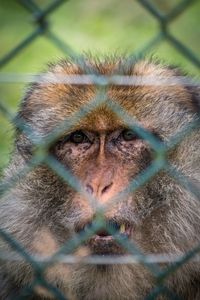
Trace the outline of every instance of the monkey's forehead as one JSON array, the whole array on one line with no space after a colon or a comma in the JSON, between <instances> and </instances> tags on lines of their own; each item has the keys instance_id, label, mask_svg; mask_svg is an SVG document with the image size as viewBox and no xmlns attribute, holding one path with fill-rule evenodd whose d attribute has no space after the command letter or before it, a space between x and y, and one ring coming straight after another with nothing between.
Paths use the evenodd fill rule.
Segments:
<instances>
[{"instance_id":1,"label":"monkey's forehead","mask_svg":"<svg viewBox=\"0 0 200 300\"><path fill-rule=\"evenodd\" d=\"M164 104L168 105L168 102L185 106L191 109L192 103L191 98L187 90L178 79L177 75L180 75L180 71L169 67L166 67L154 62L145 60L134 62L127 58L115 57L105 57L102 61L89 57L85 57L78 62L63 60L50 67L44 78L47 74L46 80L50 84L38 84L32 90L36 97L35 102L38 98L47 104L55 106L60 103L62 105L67 104L70 113L77 109L81 105L86 104L93 99L95 103L100 103L106 100L111 99L126 107L131 113L134 109L137 113L138 106L144 105L150 107L151 103L153 105L165 98ZM85 76L91 76L91 82L94 75L96 78L103 75L108 77L118 75L128 77L127 81L133 80L133 85L129 84L125 85L115 85L109 84L104 88L94 84L84 84ZM134 79L143 78L146 84L138 84L134 83ZM174 85L168 85L167 80L173 77ZM148 83L148 78L153 80L152 85ZM78 84L70 84L71 79L74 83L78 79ZM56 82L51 83L51 79L55 79ZM78 76L78 78L72 78L69 76ZM159 81L164 82L159 85ZM50 81L48 78L50 75Z\"/></svg>"},{"instance_id":2,"label":"monkey's forehead","mask_svg":"<svg viewBox=\"0 0 200 300\"><path fill-rule=\"evenodd\" d=\"M175 120L174 115L176 115L176 122L182 122L184 113L190 111L192 107L191 95L184 86L179 83L170 86L164 85L120 85L114 84L104 87L93 84L70 84L59 80L59 75L81 75L88 74L111 75L116 74L132 76L146 76L150 75L170 77L175 75L174 71L151 62L143 61L132 64L128 64L122 60L116 61L101 62L87 62L87 66L64 62L52 66L47 74L53 75L53 78L58 78L57 82L41 82L33 85L27 94L21 108L21 114L26 120L36 124L36 127L45 125L50 130L59 123L67 119L76 127L81 126L89 129L108 130L114 129L126 125L132 117L140 121L153 124L157 127L161 126L167 128L167 122L170 128L171 120Z\"/></svg>"}]
</instances>

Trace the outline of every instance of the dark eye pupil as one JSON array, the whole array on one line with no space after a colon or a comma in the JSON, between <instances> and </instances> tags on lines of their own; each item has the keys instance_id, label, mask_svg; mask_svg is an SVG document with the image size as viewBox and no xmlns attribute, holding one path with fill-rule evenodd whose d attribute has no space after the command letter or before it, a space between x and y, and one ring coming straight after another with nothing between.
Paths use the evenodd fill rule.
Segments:
<instances>
[{"instance_id":1,"label":"dark eye pupil","mask_svg":"<svg viewBox=\"0 0 200 300\"><path fill-rule=\"evenodd\" d=\"M71 142L76 143L81 143L85 140L85 136L83 132L79 131L72 133L70 138Z\"/></svg>"},{"instance_id":2,"label":"dark eye pupil","mask_svg":"<svg viewBox=\"0 0 200 300\"><path fill-rule=\"evenodd\" d=\"M126 141L130 141L135 139L138 138L137 134L133 131L128 129L126 131L125 129L122 133L123 139Z\"/></svg>"}]
</instances>

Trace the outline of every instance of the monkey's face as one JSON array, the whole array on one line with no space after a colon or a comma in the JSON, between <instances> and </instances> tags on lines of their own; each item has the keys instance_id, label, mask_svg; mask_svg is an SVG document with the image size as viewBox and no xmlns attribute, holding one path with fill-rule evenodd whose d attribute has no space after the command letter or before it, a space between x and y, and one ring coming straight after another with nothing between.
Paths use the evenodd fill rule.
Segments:
<instances>
[{"instance_id":1,"label":"monkey's face","mask_svg":"<svg viewBox=\"0 0 200 300\"><path fill-rule=\"evenodd\" d=\"M147 142L145 141L132 130L124 127L119 127L113 130L110 128L106 129L105 110L104 115L103 129L89 130L81 127L77 130L68 134L57 143L55 147L55 154L58 160L72 172L81 183L83 191L85 190L85 195L74 191L71 201L72 214L79 215L79 220L75 218L74 227L75 231L79 232L90 226L94 218L94 205L90 202L95 201L97 207L104 207L106 221L110 227L124 237L130 238L134 233L135 221L135 205L134 196L127 192L130 183L136 176L150 164L151 158L151 151ZM122 249L116 245L112 236L105 230L100 230L90 239L89 244L93 252L101 254L110 253L121 253Z\"/></svg>"}]
</instances>

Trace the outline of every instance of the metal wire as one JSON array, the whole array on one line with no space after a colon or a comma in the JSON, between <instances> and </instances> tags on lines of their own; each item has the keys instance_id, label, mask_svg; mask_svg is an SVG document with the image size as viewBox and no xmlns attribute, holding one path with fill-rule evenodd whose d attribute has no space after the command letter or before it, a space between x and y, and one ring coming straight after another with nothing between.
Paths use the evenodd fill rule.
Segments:
<instances>
[{"instance_id":1,"label":"metal wire","mask_svg":"<svg viewBox=\"0 0 200 300\"><path fill-rule=\"evenodd\" d=\"M164 169L169 175L173 177L199 200L199 189L177 169L168 164L166 157L167 152L180 142L187 135L191 134L192 130L199 127L199 122L195 122L171 138L167 144L162 143L142 127L118 105L110 101L109 107L120 117L143 138L147 140L156 153L156 157L150 167L140 174L118 195L112 199L107 205L98 207L96 199L86 193L85 197L89 202L99 213L99 219L96 219L92 227L80 234L74 236L69 240L50 258L33 256L17 241L7 232L0 228L0 237L13 249L8 253L0 252L0 259L7 259L11 261L26 261L31 265L34 271L34 279L31 285L23 290L17 299L27 299L38 285L49 291L57 299L62 300L66 299L58 289L46 281L44 274L46 269L57 262L72 264L130 264L141 263L153 273L157 284L154 290L147 296L146 300L156 299L158 295L164 294L170 299L181 299L170 291L164 284L165 279L189 260L199 262L200 244L186 253L150 254L146 255L128 240L124 240L111 229L107 227L104 216L110 205L118 201L123 196L138 189L160 171ZM99 92L91 103L83 107L70 119L60 125L50 134L39 140L37 133L32 131L23 119L15 120L15 126L27 136L38 149L25 168L17 173L7 182L1 185L1 196L12 188L32 170L42 162L46 164L68 184L81 193L85 193L79 180L65 168L52 156L48 153L48 149L52 142L65 130L76 124L77 120L83 117L105 100L106 88L110 85L154 85L173 86L181 83L190 87L200 86L199 81L183 76L177 76L169 78L150 76L125 76L117 75L113 76L83 75L73 75L31 74L0 73L0 83L22 83L39 82L43 84L58 83L85 85L93 84L99 87ZM73 57L78 56L72 48L57 37L51 30L48 19L53 12L66 1L62 0L55 0L43 9L32 0L17 0L34 19L33 30L29 35L0 59L0 67L4 66L20 53L24 49L40 36L44 36L65 53ZM184 12L193 4L196 0L183 0L166 14L162 13L150 0L137 0L157 21L159 25L159 30L155 37L137 54L133 54L133 58L137 59L142 57L159 43L166 41L173 46L195 66L200 69L200 58L195 55L189 47L178 40L169 30L169 26L174 19ZM95 256L79 257L71 254L75 249L100 229L105 228L131 255L112 257ZM0 101L0 111L9 121L13 123L14 117L6 106ZM160 263L170 263L168 268L163 271L160 267Z\"/></svg>"}]
</instances>

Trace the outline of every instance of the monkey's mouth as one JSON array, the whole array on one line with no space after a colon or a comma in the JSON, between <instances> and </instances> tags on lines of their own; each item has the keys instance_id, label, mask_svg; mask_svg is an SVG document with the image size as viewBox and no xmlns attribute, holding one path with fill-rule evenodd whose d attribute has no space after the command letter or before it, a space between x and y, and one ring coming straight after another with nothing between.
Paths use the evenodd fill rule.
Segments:
<instances>
[{"instance_id":1,"label":"monkey's mouth","mask_svg":"<svg viewBox=\"0 0 200 300\"><path fill-rule=\"evenodd\" d=\"M132 228L129 224L123 223L119 223L111 221L108 221L107 224L106 228L104 229L99 230L90 237L85 243L90 249L91 253L97 255L121 255L127 253L126 249L124 249L123 245L123 241L126 239L130 238L131 232L132 232ZM92 230L92 223L89 223L84 226L82 230L83 232L86 231L91 228Z\"/></svg>"}]
</instances>

